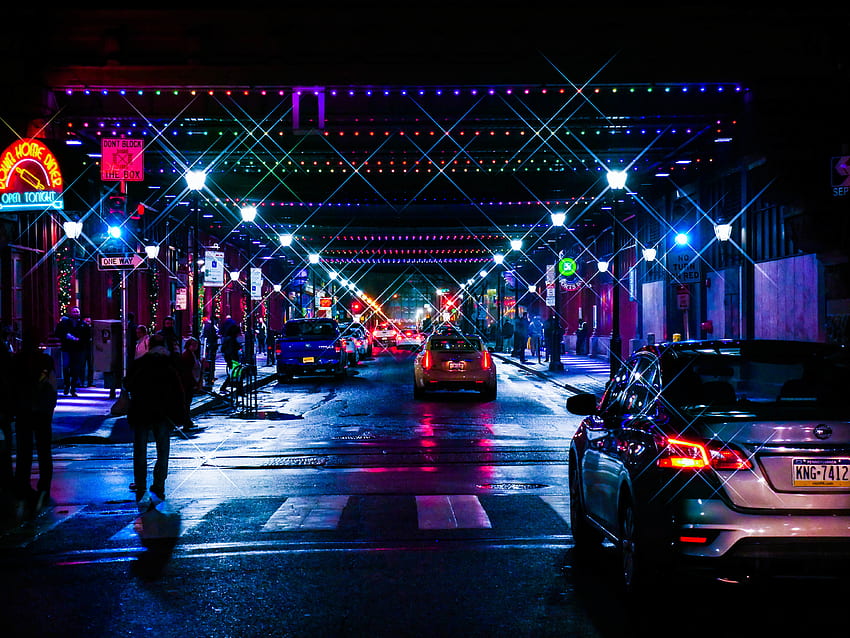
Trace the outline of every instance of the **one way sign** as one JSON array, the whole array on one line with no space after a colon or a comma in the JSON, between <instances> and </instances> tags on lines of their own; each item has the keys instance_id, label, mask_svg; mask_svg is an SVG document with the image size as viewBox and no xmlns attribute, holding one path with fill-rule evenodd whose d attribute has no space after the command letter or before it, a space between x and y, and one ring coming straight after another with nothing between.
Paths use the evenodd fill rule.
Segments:
<instances>
[{"instance_id":1,"label":"one way sign","mask_svg":"<svg viewBox=\"0 0 850 638\"><path fill-rule=\"evenodd\" d=\"M141 267L146 267L146 262L145 258L138 254L115 256L100 256L98 266L98 270L114 270L135 269Z\"/></svg>"}]
</instances>

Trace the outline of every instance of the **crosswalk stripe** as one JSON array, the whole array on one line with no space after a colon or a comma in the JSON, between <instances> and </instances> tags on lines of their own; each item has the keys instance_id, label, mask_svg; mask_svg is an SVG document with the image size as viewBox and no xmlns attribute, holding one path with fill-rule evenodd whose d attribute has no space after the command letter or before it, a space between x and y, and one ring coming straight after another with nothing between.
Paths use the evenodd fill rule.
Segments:
<instances>
[{"instance_id":1,"label":"crosswalk stripe","mask_svg":"<svg viewBox=\"0 0 850 638\"><path fill-rule=\"evenodd\" d=\"M262 531L322 530L327 529L337 529L342 512L350 497L342 495L330 495L328 496L300 497L290 497L279 507L263 526Z\"/></svg>"},{"instance_id":2,"label":"crosswalk stripe","mask_svg":"<svg viewBox=\"0 0 850 638\"><path fill-rule=\"evenodd\" d=\"M491 522L476 495L455 495L451 496L439 495L429 495L427 496L416 496L418 522L419 528L432 530L439 529L474 528L491 528Z\"/></svg>"},{"instance_id":3,"label":"crosswalk stripe","mask_svg":"<svg viewBox=\"0 0 850 638\"><path fill-rule=\"evenodd\" d=\"M569 496L541 495L540 498L550 506L564 521L568 523L570 522L569 509Z\"/></svg>"},{"instance_id":4,"label":"crosswalk stripe","mask_svg":"<svg viewBox=\"0 0 850 638\"><path fill-rule=\"evenodd\" d=\"M203 499L195 501L180 509L179 511L181 518L181 535L188 532L202 522L207 514L214 509L225 500L221 498L215 498L213 499ZM124 542L135 539L138 535L135 525L136 519L133 520L110 538L109 541Z\"/></svg>"}]
</instances>

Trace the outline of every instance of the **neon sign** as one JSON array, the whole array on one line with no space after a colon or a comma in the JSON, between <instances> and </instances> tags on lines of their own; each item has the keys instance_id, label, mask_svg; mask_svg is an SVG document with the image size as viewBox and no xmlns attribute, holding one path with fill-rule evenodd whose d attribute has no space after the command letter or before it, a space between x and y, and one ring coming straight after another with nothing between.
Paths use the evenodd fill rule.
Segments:
<instances>
[{"instance_id":1,"label":"neon sign","mask_svg":"<svg viewBox=\"0 0 850 638\"><path fill-rule=\"evenodd\" d=\"M54 209L61 210L64 206L62 197L63 185L62 175L56 157L44 144L34 139L21 139L8 146L0 156L0 211L20 211Z\"/></svg>"}]
</instances>

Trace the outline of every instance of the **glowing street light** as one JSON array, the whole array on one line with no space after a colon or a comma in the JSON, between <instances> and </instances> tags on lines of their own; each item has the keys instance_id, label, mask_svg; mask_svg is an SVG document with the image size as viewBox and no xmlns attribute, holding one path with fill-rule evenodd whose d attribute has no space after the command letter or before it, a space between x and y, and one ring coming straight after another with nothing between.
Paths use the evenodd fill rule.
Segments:
<instances>
[{"instance_id":1,"label":"glowing street light","mask_svg":"<svg viewBox=\"0 0 850 638\"><path fill-rule=\"evenodd\" d=\"M240 209L241 218L243 222L254 222L257 214L257 209L253 206L245 206Z\"/></svg>"},{"instance_id":2,"label":"glowing street light","mask_svg":"<svg viewBox=\"0 0 850 638\"><path fill-rule=\"evenodd\" d=\"M287 247L291 246L294 237L290 234L282 234L278 236L280 242L283 247Z\"/></svg>"},{"instance_id":3,"label":"glowing street light","mask_svg":"<svg viewBox=\"0 0 850 638\"><path fill-rule=\"evenodd\" d=\"M714 226L714 232L717 239L724 242L730 240L732 232L732 225L727 223L719 223Z\"/></svg>"}]
</instances>

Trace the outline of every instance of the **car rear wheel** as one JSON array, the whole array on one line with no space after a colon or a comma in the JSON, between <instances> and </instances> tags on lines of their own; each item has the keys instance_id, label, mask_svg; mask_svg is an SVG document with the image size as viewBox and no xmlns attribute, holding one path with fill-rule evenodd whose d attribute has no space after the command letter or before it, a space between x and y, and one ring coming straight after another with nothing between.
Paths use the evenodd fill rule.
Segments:
<instances>
[{"instance_id":1,"label":"car rear wheel","mask_svg":"<svg viewBox=\"0 0 850 638\"><path fill-rule=\"evenodd\" d=\"M414 399L422 399L426 396L425 395L424 389L421 388L414 383L413 389L413 393Z\"/></svg>"},{"instance_id":2,"label":"car rear wheel","mask_svg":"<svg viewBox=\"0 0 850 638\"><path fill-rule=\"evenodd\" d=\"M480 392L485 400L495 400L497 397L497 386L494 384L493 386L485 388Z\"/></svg>"},{"instance_id":3,"label":"car rear wheel","mask_svg":"<svg viewBox=\"0 0 850 638\"><path fill-rule=\"evenodd\" d=\"M661 566L660 561L653 557L653 553L646 538L642 534L636 510L630 498L624 497L620 507L620 538L619 549L621 565L621 582L624 592L629 595L639 594L647 590L647 586L653 584L653 575Z\"/></svg>"}]
</instances>

